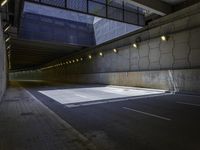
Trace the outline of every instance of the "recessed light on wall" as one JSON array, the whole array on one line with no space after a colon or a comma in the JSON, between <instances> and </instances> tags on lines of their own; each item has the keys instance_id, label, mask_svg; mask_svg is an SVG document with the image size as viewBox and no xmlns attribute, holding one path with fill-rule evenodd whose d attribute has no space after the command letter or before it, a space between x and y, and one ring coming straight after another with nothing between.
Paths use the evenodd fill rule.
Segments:
<instances>
[{"instance_id":1,"label":"recessed light on wall","mask_svg":"<svg viewBox=\"0 0 200 150\"><path fill-rule=\"evenodd\" d=\"M9 0L4 0L3 2L2 0L1 7L3 7L8 1Z\"/></svg>"},{"instance_id":2,"label":"recessed light on wall","mask_svg":"<svg viewBox=\"0 0 200 150\"><path fill-rule=\"evenodd\" d=\"M7 50L11 48L11 45L8 45L7 48Z\"/></svg>"},{"instance_id":3,"label":"recessed light on wall","mask_svg":"<svg viewBox=\"0 0 200 150\"><path fill-rule=\"evenodd\" d=\"M103 53L101 52L98 54L101 56L103 56Z\"/></svg>"},{"instance_id":4,"label":"recessed light on wall","mask_svg":"<svg viewBox=\"0 0 200 150\"><path fill-rule=\"evenodd\" d=\"M4 30L4 32L8 31L11 26L12 25L8 25Z\"/></svg>"},{"instance_id":5,"label":"recessed light on wall","mask_svg":"<svg viewBox=\"0 0 200 150\"><path fill-rule=\"evenodd\" d=\"M8 42L11 38L9 37L4 41Z\"/></svg>"},{"instance_id":6,"label":"recessed light on wall","mask_svg":"<svg viewBox=\"0 0 200 150\"><path fill-rule=\"evenodd\" d=\"M73 62L69 61L70 64Z\"/></svg>"},{"instance_id":7,"label":"recessed light on wall","mask_svg":"<svg viewBox=\"0 0 200 150\"><path fill-rule=\"evenodd\" d=\"M72 60L73 63L75 63L75 60Z\"/></svg>"},{"instance_id":8,"label":"recessed light on wall","mask_svg":"<svg viewBox=\"0 0 200 150\"><path fill-rule=\"evenodd\" d=\"M134 43L133 46L134 48L138 48L138 43Z\"/></svg>"},{"instance_id":9,"label":"recessed light on wall","mask_svg":"<svg viewBox=\"0 0 200 150\"><path fill-rule=\"evenodd\" d=\"M116 53L118 52L117 49L113 49L113 52Z\"/></svg>"},{"instance_id":10,"label":"recessed light on wall","mask_svg":"<svg viewBox=\"0 0 200 150\"><path fill-rule=\"evenodd\" d=\"M168 41L169 37L170 36L164 35L162 35L161 38L162 41Z\"/></svg>"},{"instance_id":11,"label":"recessed light on wall","mask_svg":"<svg viewBox=\"0 0 200 150\"><path fill-rule=\"evenodd\" d=\"M77 62L79 62L79 59L76 59Z\"/></svg>"},{"instance_id":12,"label":"recessed light on wall","mask_svg":"<svg viewBox=\"0 0 200 150\"><path fill-rule=\"evenodd\" d=\"M83 61L83 58L80 58L81 61Z\"/></svg>"},{"instance_id":13,"label":"recessed light on wall","mask_svg":"<svg viewBox=\"0 0 200 150\"><path fill-rule=\"evenodd\" d=\"M87 58L92 59L92 56L90 55L87 56L89 57Z\"/></svg>"},{"instance_id":14,"label":"recessed light on wall","mask_svg":"<svg viewBox=\"0 0 200 150\"><path fill-rule=\"evenodd\" d=\"M141 41L141 37L137 37L135 40L134 44L133 42L133 47L137 49L138 47L139 49L139 43L141 43L142 39Z\"/></svg>"}]
</instances>

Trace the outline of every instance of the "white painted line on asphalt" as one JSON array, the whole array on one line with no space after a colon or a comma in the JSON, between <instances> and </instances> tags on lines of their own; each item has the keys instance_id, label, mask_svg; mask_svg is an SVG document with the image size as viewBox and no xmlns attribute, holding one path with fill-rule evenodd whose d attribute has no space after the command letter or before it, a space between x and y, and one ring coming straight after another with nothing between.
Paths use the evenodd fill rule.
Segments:
<instances>
[{"instance_id":1,"label":"white painted line on asphalt","mask_svg":"<svg viewBox=\"0 0 200 150\"><path fill-rule=\"evenodd\" d=\"M75 104L77 103L69 104L64 105L69 108L80 107L94 105L101 104L110 103L119 102L131 100L137 100L147 98L151 98L158 97L162 96L171 95L171 93L162 93L164 94L151 95L143 96L139 97L141 96L137 97L138 96L134 97L135 96L128 98L123 98L123 97L118 99L112 98L114 99L105 100L107 99L103 100L95 101L91 102L81 103Z\"/></svg>"},{"instance_id":2,"label":"white painted line on asphalt","mask_svg":"<svg viewBox=\"0 0 200 150\"><path fill-rule=\"evenodd\" d=\"M142 114L146 115L157 118L169 121L171 121L171 119L169 118L164 117L157 115L145 112L133 109L127 107L123 107L123 109L124 109L136 112Z\"/></svg>"},{"instance_id":3,"label":"white painted line on asphalt","mask_svg":"<svg viewBox=\"0 0 200 150\"><path fill-rule=\"evenodd\" d=\"M88 97L83 95L77 94L74 95L82 98L85 98L90 99Z\"/></svg>"},{"instance_id":4,"label":"white painted line on asphalt","mask_svg":"<svg viewBox=\"0 0 200 150\"><path fill-rule=\"evenodd\" d=\"M178 104L188 105L193 106L200 107L200 104L196 104L184 102L175 102Z\"/></svg>"}]
</instances>

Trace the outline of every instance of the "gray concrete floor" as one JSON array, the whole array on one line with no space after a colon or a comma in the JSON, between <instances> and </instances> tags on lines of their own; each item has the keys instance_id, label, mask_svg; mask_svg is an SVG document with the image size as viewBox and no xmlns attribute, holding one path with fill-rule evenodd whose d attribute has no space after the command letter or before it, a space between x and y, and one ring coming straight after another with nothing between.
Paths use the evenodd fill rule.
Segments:
<instances>
[{"instance_id":1,"label":"gray concrete floor","mask_svg":"<svg viewBox=\"0 0 200 150\"><path fill-rule=\"evenodd\" d=\"M200 117L200 97L193 95L186 95L165 93L165 91L148 89L99 85L68 85L57 83L23 81L19 83L34 96L37 100L41 102L68 124L74 127L66 131L61 129L57 135L62 135L63 139L59 139L54 135L55 129L48 127L51 121L47 122L42 122L39 116L31 113L41 105L33 107L30 105L23 115L23 113L17 117L12 117L16 112L11 113L13 125L4 118L2 122L6 122L11 127L4 127L4 135L17 132L25 134L27 138L31 135L27 135L27 130L19 129L13 124L25 116L29 118L35 116L36 121L42 124L35 129L35 126L28 126L29 130L33 128L34 133L39 132L41 137L38 144L36 144L37 149L45 149L46 143L51 143L51 149L65 149L64 145L68 144L63 141L80 134L84 143L71 142L79 147L86 146L84 142L89 142L89 146L102 150L170 150L189 150L200 150ZM0 117L5 116L9 103L9 105L20 102L15 100L11 103L5 101L0 105L5 112ZM23 92L17 96L22 102L27 98L22 96L24 92ZM20 141L22 147L27 145L23 137ZM10 113L14 110L16 111L16 107L14 104L10 109ZM29 119L24 122L21 121L20 127L25 123L29 125ZM9 142L10 138L2 138L4 143ZM67 135L64 134L71 130L78 131ZM54 124L59 123L59 120L53 120ZM48 117L53 117L48 112ZM16 145L18 140L11 145ZM49 134L44 134L47 130ZM1 135L2 131L0 130Z\"/></svg>"},{"instance_id":2,"label":"gray concrete floor","mask_svg":"<svg viewBox=\"0 0 200 150\"><path fill-rule=\"evenodd\" d=\"M16 83L12 83L7 91L5 96L3 100L0 104L0 150L96 150L95 146L90 143L85 137L75 130L67 123L54 113L48 109L45 105L38 101L28 93L17 85Z\"/></svg>"}]
</instances>

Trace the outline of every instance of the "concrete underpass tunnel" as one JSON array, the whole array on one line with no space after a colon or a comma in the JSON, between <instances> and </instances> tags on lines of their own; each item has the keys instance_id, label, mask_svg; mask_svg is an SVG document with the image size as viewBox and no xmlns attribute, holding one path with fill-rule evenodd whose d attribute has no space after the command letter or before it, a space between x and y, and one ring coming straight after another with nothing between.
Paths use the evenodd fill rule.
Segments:
<instances>
[{"instance_id":1,"label":"concrete underpass tunnel","mask_svg":"<svg viewBox=\"0 0 200 150\"><path fill-rule=\"evenodd\" d=\"M199 46L197 41L199 20L198 11L198 1L176 1L172 2L165 0L152 3L127 0L107 1L105 0L101 1L85 0L81 2L69 0L67 1L35 1L37 0L15 1L9 0L7 1L2 1L2 27L3 31L8 63L9 76L10 80L32 80L61 81L73 83L88 83L118 85L150 88L178 92L182 91L191 92L199 92L198 73L199 61L198 57L199 53Z\"/></svg>"},{"instance_id":2,"label":"concrete underpass tunnel","mask_svg":"<svg viewBox=\"0 0 200 150\"><path fill-rule=\"evenodd\" d=\"M199 141L199 118L200 68L200 4L199 0L85 0L0 0L1 17L0 28L0 133L0 137L0 150L17 149L61 149L70 149L134 150L148 149L152 150L163 149L192 149L196 150L200 148Z\"/></svg>"}]
</instances>

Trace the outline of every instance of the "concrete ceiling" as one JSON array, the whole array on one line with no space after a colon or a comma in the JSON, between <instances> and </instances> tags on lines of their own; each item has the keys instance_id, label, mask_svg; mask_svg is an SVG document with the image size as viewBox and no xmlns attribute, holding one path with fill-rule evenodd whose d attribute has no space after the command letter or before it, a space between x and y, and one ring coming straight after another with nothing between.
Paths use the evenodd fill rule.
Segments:
<instances>
[{"instance_id":1,"label":"concrete ceiling","mask_svg":"<svg viewBox=\"0 0 200 150\"><path fill-rule=\"evenodd\" d=\"M12 39L12 44L10 53L11 69L12 70L20 70L28 68L37 67L44 64L54 60L70 54L76 52L80 51L84 47L69 45L59 44L55 44L43 42L33 41L29 41L18 39Z\"/></svg>"},{"instance_id":2,"label":"concrete ceiling","mask_svg":"<svg viewBox=\"0 0 200 150\"><path fill-rule=\"evenodd\" d=\"M156 14L162 16L169 14L173 12L174 8L175 5L179 5L183 3L183 2L190 1L195 1L193 0L123 0L126 2L132 3L134 5L144 9L153 14Z\"/></svg>"},{"instance_id":3,"label":"concrete ceiling","mask_svg":"<svg viewBox=\"0 0 200 150\"><path fill-rule=\"evenodd\" d=\"M176 5L186 1L187 0L160 0L167 3L171 5Z\"/></svg>"}]
</instances>

